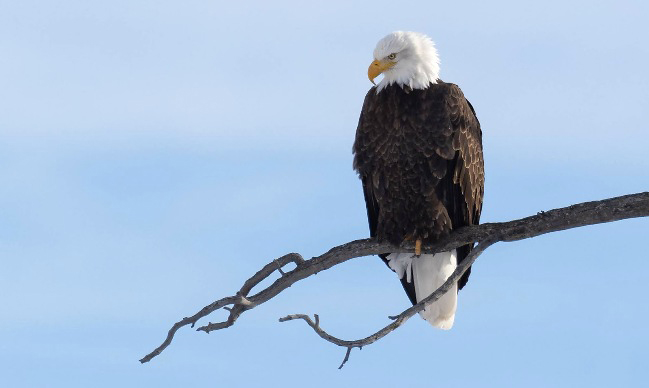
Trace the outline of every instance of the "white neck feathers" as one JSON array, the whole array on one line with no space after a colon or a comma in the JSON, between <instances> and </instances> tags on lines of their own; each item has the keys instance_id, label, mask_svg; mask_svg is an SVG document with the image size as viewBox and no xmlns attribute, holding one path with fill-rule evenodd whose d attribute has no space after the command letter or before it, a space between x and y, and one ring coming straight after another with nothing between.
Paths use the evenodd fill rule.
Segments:
<instances>
[{"instance_id":1,"label":"white neck feathers","mask_svg":"<svg viewBox=\"0 0 649 388\"><path fill-rule=\"evenodd\" d=\"M428 36L415 32L396 31L388 35L379 41L374 51L374 57L378 60L384 60L395 53L394 65L383 73L383 78L377 86L377 93L387 86L395 83L402 87L406 86L412 89L425 89L432 84L437 83L440 70L438 54L433 42Z\"/></svg>"}]
</instances>

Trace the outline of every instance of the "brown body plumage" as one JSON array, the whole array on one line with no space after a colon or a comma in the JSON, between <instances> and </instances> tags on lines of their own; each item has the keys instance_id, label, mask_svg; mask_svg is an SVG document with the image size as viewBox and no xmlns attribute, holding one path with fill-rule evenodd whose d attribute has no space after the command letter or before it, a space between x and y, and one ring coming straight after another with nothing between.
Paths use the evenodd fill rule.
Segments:
<instances>
[{"instance_id":1,"label":"brown body plumage","mask_svg":"<svg viewBox=\"0 0 649 388\"><path fill-rule=\"evenodd\" d=\"M478 224L482 205L484 185L484 170L480 126L473 109L458 86L439 81L424 89L412 89L394 84L387 86L377 93L375 86L368 92L363 105L353 148L355 169L362 180L371 235L382 241L400 244L405 240L431 242L461 226ZM473 247L468 245L457 249L458 264L466 257ZM401 279L411 302L416 303L413 285ZM470 270L459 281L460 289L466 284Z\"/></svg>"}]
</instances>

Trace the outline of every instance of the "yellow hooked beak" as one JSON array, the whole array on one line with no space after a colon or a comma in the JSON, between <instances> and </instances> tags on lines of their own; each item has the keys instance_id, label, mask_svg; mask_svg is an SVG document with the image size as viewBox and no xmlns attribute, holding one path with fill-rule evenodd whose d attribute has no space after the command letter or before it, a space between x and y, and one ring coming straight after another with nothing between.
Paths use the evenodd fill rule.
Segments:
<instances>
[{"instance_id":1,"label":"yellow hooked beak","mask_svg":"<svg viewBox=\"0 0 649 388\"><path fill-rule=\"evenodd\" d=\"M395 65L395 62L387 61L374 60L370 65L368 69L368 77L371 82L375 85L374 79L379 75L385 71L391 68Z\"/></svg>"}]
</instances>

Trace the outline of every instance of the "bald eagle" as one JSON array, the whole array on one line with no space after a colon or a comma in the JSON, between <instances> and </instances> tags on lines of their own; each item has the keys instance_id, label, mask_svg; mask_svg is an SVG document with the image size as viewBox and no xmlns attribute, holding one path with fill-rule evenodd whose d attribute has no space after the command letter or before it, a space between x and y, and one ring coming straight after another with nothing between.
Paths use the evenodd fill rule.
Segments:
<instances>
[{"instance_id":1,"label":"bald eagle","mask_svg":"<svg viewBox=\"0 0 649 388\"><path fill-rule=\"evenodd\" d=\"M481 212L484 186L484 170L480 124L471 105L457 85L439 80L439 59L432 39L421 33L397 31L390 34L379 41L374 51L374 60L369 67L368 75L371 82L381 73L384 78L368 92L364 101L353 146L354 166L362 182L371 237L397 245L406 241L415 242L415 253L394 253L379 256L398 276L411 302L415 304L428 296L438 288L467 256L474 245L466 245L453 250L432 255L421 253L421 243L431 243L458 227L478 224ZM453 325L457 303L457 292L467 283L471 268L447 293L420 314L435 327L449 330Z\"/></svg>"}]
</instances>

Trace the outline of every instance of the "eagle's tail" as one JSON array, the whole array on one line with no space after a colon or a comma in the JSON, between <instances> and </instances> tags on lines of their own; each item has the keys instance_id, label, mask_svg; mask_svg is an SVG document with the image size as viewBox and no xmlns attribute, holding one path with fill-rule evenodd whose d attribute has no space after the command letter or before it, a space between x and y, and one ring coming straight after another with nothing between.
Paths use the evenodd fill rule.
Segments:
<instances>
[{"instance_id":1,"label":"eagle's tail","mask_svg":"<svg viewBox=\"0 0 649 388\"><path fill-rule=\"evenodd\" d=\"M444 283L457 267L456 250L444 252L433 255L425 254L417 257L410 253L394 253L387 256L388 264L397 274L401 279L405 278L408 283L413 283L417 303L431 294ZM440 298L421 312L420 315L435 327L447 330L453 326L457 303L457 282Z\"/></svg>"}]
</instances>

